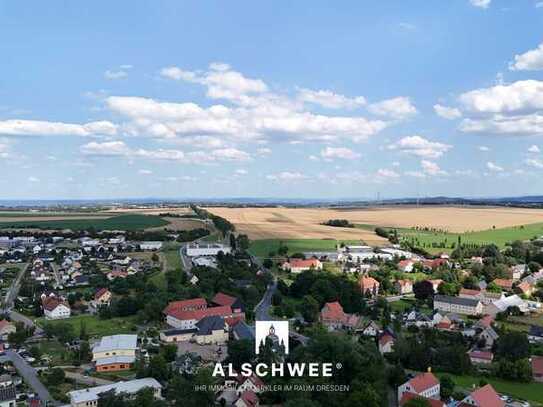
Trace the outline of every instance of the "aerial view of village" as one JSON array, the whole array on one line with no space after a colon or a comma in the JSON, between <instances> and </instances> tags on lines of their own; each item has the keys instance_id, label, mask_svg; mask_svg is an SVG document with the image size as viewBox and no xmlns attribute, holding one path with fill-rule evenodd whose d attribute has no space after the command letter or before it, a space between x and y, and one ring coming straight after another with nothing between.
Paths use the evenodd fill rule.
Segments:
<instances>
[{"instance_id":1,"label":"aerial view of village","mask_svg":"<svg viewBox=\"0 0 543 407\"><path fill-rule=\"evenodd\" d=\"M543 407L543 0L346 0L342 1L98 0L0 0L0 407Z\"/></svg>"}]
</instances>

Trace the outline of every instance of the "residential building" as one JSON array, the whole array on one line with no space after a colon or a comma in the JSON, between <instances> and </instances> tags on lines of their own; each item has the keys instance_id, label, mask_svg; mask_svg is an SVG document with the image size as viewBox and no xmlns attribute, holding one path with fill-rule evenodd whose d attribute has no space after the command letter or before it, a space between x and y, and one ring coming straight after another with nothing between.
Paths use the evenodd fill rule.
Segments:
<instances>
[{"instance_id":1,"label":"residential building","mask_svg":"<svg viewBox=\"0 0 543 407\"><path fill-rule=\"evenodd\" d=\"M372 277L361 276L359 279L359 283L360 289L363 295L373 296L377 296L379 292L380 283L375 279Z\"/></svg>"},{"instance_id":2,"label":"residential building","mask_svg":"<svg viewBox=\"0 0 543 407\"><path fill-rule=\"evenodd\" d=\"M513 279L503 279L497 278L493 280L494 285L495 284L503 290L506 291L512 291L513 287L513 283L514 283Z\"/></svg>"},{"instance_id":3,"label":"residential building","mask_svg":"<svg viewBox=\"0 0 543 407\"><path fill-rule=\"evenodd\" d=\"M244 319L245 317L244 313L233 312L230 306L220 306L216 307L213 307L202 309L184 311L176 309L166 312L166 323L173 328L184 329L190 329L195 328L198 321L208 316L219 316L229 320Z\"/></svg>"},{"instance_id":4,"label":"residential building","mask_svg":"<svg viewBox=\"0 0 543 407\"><path fill-rule=\"evenodd\" d=\"M341 329L354 329L358 324L360 320L358 316L351 314L345 313L340 303L336 301L336 302L325 303L320 313L319 319L321 323L331 331Z\"/></svg>"},{"instance_id":5,"label":"residential building","mask_svg":"<svg viewBox=\"0 0 543 407\"><path fill-rule=\"evenodd\" d=\"M292 258L288 261L283 263L281 267L283 271L289 271L294 274L303 272L311 269L316 270L322 270L323 265L319 260L314 258L310 259L298 259Z\"/></svg>"},{"instance_id":6,"label":"residential building","mask_svg":"<svg viewBox=\"0 0 543 407\"><path fill-rule=\"evenodd\" d=\"M230 306L233 312L239 313L243 313L245 311L245 307L243 303L239 298L232 296L220 292L215 295L211 301L214 305L219 306Z\"/></svg>"},{"instance_id":7,"label":"residential building","mask_svg":"<svg viewBox=\"0 0 543 407\"><path fill-rule=\"evenodd\" d=\"M112 295L110 291L106 288L99 288L101 289L97 290L92 301L92 305L96 308L98 308L101 306L109 306L110 304Z\"/></svg>"},{"instance_id":8,"label":"residential building","mask_svg":"<svg viewBox=\"0 0 543 407\"><path fill-rule=\"evenodd\" d=\"M426 404L430 407L447 407L446 403L442 402L441 400L433 399L421 396L414 393L409 392L405 392L399 402L399 405L402 407L409 401L415 398L420 398L426 401Z\"/></svg>"},{"instance_id":9,"label":"residential building","mask_svg":"<svg viewBox=\"0 0 543 407\"><path fill-rule=\"evenodd\" d=\"M430 372L426 372L418 375L401 385L398 389L398 400L401 400L403 395L408 392L424 397L431 399L440 400L440 383L436 377Z\"/></svg>"},{"instance_id":10,"label":"residential building","mask_svg":"<svg viewBox=\"0 0 543 407\"><path fill-rule=\"evenodd\" d=\"M172 329L161 331L159 337L161 341L167 343L184 342L188 341L193 338L194 334L199 330L196 327L191 329Z\"/></svg>"},{"instance_id":11,"label":"residential building","mask_svg":"<svg viewBox=\"0 0 543 407\"><path fill-rule=\"evenodd\" d=\"M488 384L470 393L467 397L462 400L460 404L461 406L488 407L505 407L505 402L501 400L498 394L490 384Z\"/></svg>"},{"instance_id":12,"label":"residential building","mask_svg":"<svg viewBox=\"0 0 543 407\"><path fill-rule=\"evenodd\" d=\"M514 281L520 280L523 274L527 271L527 267L526 264L517 264L519 265L512 266L509 271L509 277Z\"/></svg>"},{"instance_id":13,"label":"residential building","mask_svg":"<svg viewBox=\"0 0 543 407\"><path fill-rule=\"evenodd\" d=\"M161 249L163 245L163 242L159 241L143 241L139 243L140 249L146 251L157 251Z\"/></svg>"},{"instance_id":14,"label":"residential building","mask_svg":"<svg viewBox=\"0 0 543 407\"><path fill-rule=\"evenodd\" d=\"M526 296L526 297L530 297L533 293L535 289L534 285L530 284L527 282L522 282L518 284L516 288L519 293Z\"/></svg>"},{"instance_id":15,"label":"residential building","mask_svg":"<svg viewBox=\"0 0 543 407\"><path fill-rule=\"evenodd\" d=\"M71 407L95 407L98 405L98 401L100 394L110 391L112 391L117 394L123 393L129 395L134 395L141 390L145 388L152 388L155 398L160 399L162 386L158 381L153 378L143 378L128 381L120 382L68 392Z\"/></svg>"},{"instance_id":16,"label":"residential building","mask_svg":"<svg viewBox=\"0 0 543 407\"><path fill-rule=\"evenodd\" d=\"M446 312L451 312L466 315L480 315L483 310L483 306L480 300L457 297L441 295L434 295L434 310Z\"/></svg>"},{"instance_id":17,"label":"residential building","mask_svg":"<svg viewBox=\"0 0 543 407\"><path fill-rule=\"evenodd\" d=\"M183 300L171 302L168 305L163 311L164 314L167 314L172 311L189 311L207 309L207 301L203 298L195 298L193 299Z\"/></svg>"},{"instance_id":18,"label":"residential building","mask_svg":"<svg viewBox=\"0 0 543 407\"><path fill-rule=\"evenodd\" d=\"M248 390L245 391L240 393L238 399L232 404L236 407L258 407L259 405L259 399L257 395L252 391Z\"/></svg>"},{"instance_id":19,"label":"residential building","mask_svg":"<svg viewBox=\"0 0 543 407\"><path fill-rule=\"evenodd\" d=\"M443 280L441 279L430 279L432 280L428 280L432 285L435 294L436 292L437 294L439 286L443 283Z\"/></svg>"},{"instance_id":20,"label":"residential building","mask_svg":"<svg viewBox=\"0 0 543 407\"><path fill-rule=\"evenodd\" d=\"M409 273L413 271L415 263L413 260L408 260L401 260L398 264L398 268L400 271Z\"/></svg>"},{"instance_id":21,"label":"residential building","mask_svg":"<svg viewBox=\"0 0 543 407\"><path fill-rule=\"evenodd\" d=\"M395 291L399 293L398 294L402 295L409 294L413 292L413 283L411 280L407 279L403 279L401 280L397 280L394 284Z\"/></svg>"},{"instance_id":22,"label":"residential building","mask_svg":"<svg viewBox=\"0 0 543 407\"><path fill-rule=\"evenodd\" d=\"M4 387L0 388L0 407L14 407L17 405L16 400L16 390L14 386L6 386L8 387Z\"/></svg>"},{"instance_id":23,"label":"residential building","mask_svg":"<svg viewBox=\"0 0 543 407\"><path fill-rule=\"evenodd\" d=\"M44 312L45 318L50 320L59 319L65 319L71 317L71 310L69 304L62 299L58 297L54 296L47 296L42 299L42 307Z\"/></svg>"},{"instance_id":24,"label":"residential building","mask_svg":"<svg viewBox=\"0 0 543 407\"><path fill-rule=\"evenodd\" d=\"M392 334L388 332L384 332L379 338L378 343L378 348L380 353L383 354L390 353L393 351L393 347L395 342L395 338Z\"/></svg>"},{"instance_id":25,"label":"residential building","mask_svg":"<svg viewBox=\"0 0 543 407\"><path fill-rule=\"evenodd\" d=\"M472 363L472 364L479 365L489 365L492 363L493 359L494 356L492 352L488 351L477 350L473 350L469 352L468 351L468 355Z\"/></svg>"},{"instance_id":26,"label":"residential building","mask_svg":"<svg viewBox=\"0 0 543 407\"><path fill-rule=\"evenodd\" d=\"M376 322L372 320L370 320L363 328L361 331L362 335L367 336L373 337L377 337L380 333L380 329Z\"/></svg>"}]
</instances>

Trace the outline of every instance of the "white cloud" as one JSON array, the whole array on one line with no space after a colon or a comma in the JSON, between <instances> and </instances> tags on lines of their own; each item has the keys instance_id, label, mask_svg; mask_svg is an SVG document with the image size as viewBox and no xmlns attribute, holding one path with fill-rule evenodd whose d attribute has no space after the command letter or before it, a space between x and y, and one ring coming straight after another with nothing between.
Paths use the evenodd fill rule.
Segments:
<instances>
[{"instance_id":1,"label":"white cloud","mask_svg":"<svg viewBox=\"0 0 543 407\"><path fill-rule=\"evenodd\" d=\"M463 115L462 114L459 109L440 105L441 104L435 104L433 107L436 114L443 118L450 120L456 119L461 117Z\"/></svg>"},{"instance_id":2,"label":"white cloud","mask_svg":"<svg viewBox=\"0 0 543 407\"><path fill-rule=\"evenodd\" d=\"M476 132L502 134L531 135L538 135L543 134L543 114L533 113L535 114L519 115L514 116L494 115L490 118L480 119L464 119L460 124L459 129L464 132Z\"/></svg>"},{"instance_id":3,"label":"white cloud","mask_svg":"<svg viewBox=\"0 0 543 407\"><path fill-rule=\"evenodd\" d=\"M389 99L369 105L368 109L371 113L382 116L390 117L396 119L403 119L411 116L417 113L417 110L408 97L397 97Z\"/></svg>"},{"instance_id":4,"label":"white cloud","mask_svg":"<svg viewBox=\"0 0 543 407\"><path fill-rule=\"evenodd\" d=\"M452 146L447 144L437 142L433 142L420 136L417 135L413 136L408 136L401 139L397 142L388 146L389 149L396 150L412 155L420 157L433 159L441 157L446 152L452 148Z\"/></svg>"},{"instance_id":5,"label":"white cloud","mask_svg":"<svg viewBox=\"0 0 543 407\"><path fill-rule=\"evenodd\" d=\"M483 152L487 152L490 151L490 148L486 146L479 146L478 149L479 150Z\"/></svg>"},{"instance_id":6,"label":"white cloud","mask_svg":"<svg viewBox=\"0 0 543 407\"><path fill-rule=\"evenodd\" d=\"M499 85L488 88L483 88L464 93L459 98L465 109L471 112L478 113L512 113L516 112L543 109L543 82L535 80L526 80L522 81L518 81L508 85Z\"/></svg>"},{"instance_id":7,"label":"white cloud","mask_svg":"<svg viewBox=\"0 0 543 407\"><path fill-rule=\"evenodd\" d=\"M138 174L143 175L149 175L153 174L153 171L145 169L140 169L138 172Z\"/></svg>"},{"instance_id":8,"label":"white cloud","mask_svg":"<svg viewBox=\"0 0 543 407\"><path fill-rule=\"evenodd\" d=\"M332 159L337 159L354 160L360 157L360 154L357 153L348 148L342 147L327 147L322 150L320 154L322 158L331 160Z\"/></svg>"},{"instance_id":9,"label":"white cloud","mask_svg":"<svg viewBox=\"0 0 543 407\"><path fill-rule=\"evenodd\" d=\"M257 155L264 156L269 155L273 152L272 151L270 148L267 148L263 147L265 148L258 148L256 151Z\"/></svg>"},{"instance_id":10,"label":"white cloud","mask_svg":"<svg viewBox=\"0 0 543 407\"><path fill-rule=\"evenodd\" d=\"M112 71L114 70L106 70L104 73L104 77L109 80L113 80L120 79L124 78L128 76L128 74L126 71L120 70Z\"/></svg>"},{"instance_id":11,"label":"white cloud","mask_svg":"<svg viewBox=\"0 0 543 407\"><path fill-rule=\"evenodd\" d=\"M397 178L400 176L396 171L389 169L379 169L377 172L377 176L385 178Z\"/></svg>"},{"instance_id":12,"label":"white cloud","mask_svg":"<svg viewBox=\"0 0 543 407\"><path fill-rule=\"evenodd\" d=\"M516 55L515 54L514 61L510 63L509 68L511 70L523 71L530 70L543 70L543 43L536 48L528 51L522 54Z\"/></svg>"},{"instance_id":13,"label":"white cloud","mask_svg":"<svg viewBox=\"0 0 543 407\"><path fill-rule=\"evenodd\" d=\"M80 136L103 135L111 136L117 134L117 126L109 121L102 121L92 122L85 124L75 124L56 122L29 120L16 120L10 120L0 121L0 135L29 136L62 136L67 135Z\"/></svg>"},{"instance_id":14,"label":"white cloud","mask_svg":"<svg viewBox=\"0 0 543 407\"><path fill-rule=\"evenodd\" d=\"M470 3L474 6L480 8L484 8L484 9L488 8L491 2L491 0L470 0Z\"/></svg>"},{"instance_id":15,"label":"white cloud","mask_svg":"<svg viewBox=\"0 0 543 407\"><path fill-rule=\"evenodd\" d=\"M226 161L239 162L252 160L249 154L243 151L233 148L218 149L207 151L194 151L186 153L180 150L164 149L149 150L140 148L138 149L133 149L129 147L122 141L112 141L108 142L91 142L81 146L80 150L83 154L91 156L123 156L129 158L136 158L163 161L177 161L186 163L201 164L217 162L228 162Z\"/></svg>"},{"instance_id":16,"label":"white cloud","mask_svg":"<svg viewBox=\"0 0 543 407\"><path fill-rule=\"evenodd\" d=\"M236 169L235 174L238 175L247 175L248 173L249 172L245 169Z\"/></svg>"},{"instance_id":17,"label":"white cloud","mask_svg":"<svg viewBox=\"0 0 543 407\"><path fill-rule=\"evenodd\" d=\"M300 89L298 93L298 99L305 103L310 103L333 109L353 109L367 104L366 100L363 96L359 96L352 98L326 90L320 90Z\"/></svg>"},{"instance_id":18,"label":"white cloud","mask_svg":"<svg viewBox=\"0 0 543 407\"><path fill-rule=\"evenodd\" d=\"M503 167L500 166L492 162L487 162L486 165L487 169L494 172L502 172L504 171Z\"/></svg>"},{"instance_id":19,"label":"white cloud","mask_svg":"<svg viewBox=\"0 0 543 407\"><path fill-rule=\"evenodd\" d=\"M276 181L287 181L285 182L294 181L298 181L307 179L309 178L305 175L299 172L292 172L284 171L286 172L282 172L275 174L270 174L265 177L269 180Z\"/></svg>"},{"instance_id":20,"label":"white cloud","mask_svg":"<svg viewBox=\"0 0 543 407\"><path fill-rule=\"evenodd\" d=\"M528 148L528 152L533 153L540 153L540 149L537 145L533 145Z\"/></svg>"},{"instance_id":21,"label":"white cloud","mask_svg":"<svg viewBox=\"0 0 543 407\"><path fill-rule=\"evenodd\" d=\"M539 169L543 169L543 161L539 160L541 159L537 159L531 158L533 159L526 159L525 162L528 165L535 168Z\"/></svg>"},{"instance_id":22,"label":"white cloud","mask_svg":"<svg viewBox=\"0 0 543 407\"><path fill-rule=\"evenodd\" d=\"M538 1L537 3L536 1L535 7L538 8L543 8L543 1Z\"/></svg>"},{"instance_id":23,"label":"white cloud","mask_svg":"<svg viewBox=\"0 0 543 407\"><path fill-rule=\"evenodd\" d=\"M40 182L40 179L34 176L30 176L26 179L30 182L35 183Z\"/></svg>"},{"instance_id":24,"label":"white cloud","mask_svg":"<svg viewBox=\"0 0 543 407\"><path fill-rule=\"evenodd\" d=\"M426 160L422 160L421 163L422 170L424 174L426 174L430 176L447 175L447 173L440 168L439 165L434 162Z\"/></svg>"}]
</instances>

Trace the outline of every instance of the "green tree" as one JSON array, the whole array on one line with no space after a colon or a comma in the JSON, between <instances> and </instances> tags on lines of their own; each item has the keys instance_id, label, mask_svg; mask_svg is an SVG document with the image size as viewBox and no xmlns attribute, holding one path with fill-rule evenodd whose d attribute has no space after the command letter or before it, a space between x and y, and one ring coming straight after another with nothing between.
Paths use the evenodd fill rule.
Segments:
<instances>
[{"instance_id":1,"label":"green tree","mask_svg":"<svg viewBox=\"0 0 543 407\"><path fill-rule=\"evenodd\" d=\"M440 392L441 398L447 400L451 397L454 392L455 384L451 377L447 375L445 375L440 378L441 387L440 385Z\"/></svg>"}]
</instances>

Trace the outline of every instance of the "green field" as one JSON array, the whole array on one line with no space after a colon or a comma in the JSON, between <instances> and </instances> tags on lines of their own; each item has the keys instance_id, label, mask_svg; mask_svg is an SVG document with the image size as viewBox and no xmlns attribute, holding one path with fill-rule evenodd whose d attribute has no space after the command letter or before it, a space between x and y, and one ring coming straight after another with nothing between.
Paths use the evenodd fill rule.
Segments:
<instances>
[{"instance_id":1,"label":"green field","mask_svg":"<svg viewBox=\"0 0 543 407\"><path fill-rule=\"evenodd\" d=\"M530 383L521 383L508 381L495 378L486 377L460 376L450 375L457 386L462 388L467 391L471 389L473 385L478 386L480 381L482 378L492 385L498 393L504 393L515 398L526 400L539 405L543 405L543 384L534 382Z\"/></svg>"},{"instance_id":2,"label":"green field","mask_svg":"<svg viewBox=\"0 0 543 407\"><path fill-rule=\"evenodd\" d=\"M397 230L401 240L423 249L431 253L442 252L451 252L458 243L459 236L463 244L473 244L482 245L494 243L501 248L505 247L509 243L516 240L527 240L536 237L543 236L543 223L532 224L498 229L491 229L482 231L461 233L453 233L433 231L429 231L401 228Z\"/></svg>"},{"instance_id":3,"label":"green field","mask_svg":"<svg viewBox=\"0 0 543 407\"><path fill-rule=\"evenodd\" d=\"M83 230L91 228L98 230L122 230L131 231L168 225L167 221L157 216L147 215L132 214L130 215L124 215L114 216L110 218L102 219L62 219L64 220L31 221L0 222L0 229L13 228L59 229Z\"/></svg>"},{"instance_id":4,"label":"green field","mask_svg":"<svg viewBox=\"0 0 543 407\"><path fill-rule=\"evenodd\" d=\"M359 240L351 241L340 241L332 239L265 239L252 241L251 242L249 250L252 255L259 257L266 257L271 251L276 252L281 245L286 245L288 248L288 254L310 251L335 251L337 245L342 243L349 244L360 244Z\"/></svg>"},{"instance_id":5,"label":"green field","mask_svg":"<svg viewBox=\"0 0 543 407\"><path fill-rule=\"evenodd\" d=\"M51 321L46 320L44 317L36 319L36 324L43 327L46 324L58 324L67 323L73 326L76 335L79 335L82 322L84 324L86 331L89 336L95 336L100 337L106 335L134 333L136 326L134 317L115 318L107 319L101 319L95 315L78 315L67 319Z\"/></svg>"}]
</instances>

